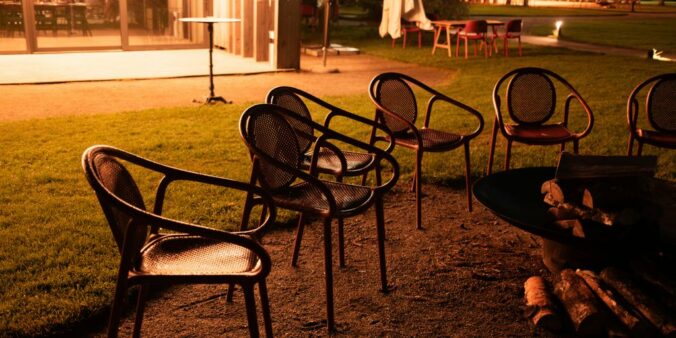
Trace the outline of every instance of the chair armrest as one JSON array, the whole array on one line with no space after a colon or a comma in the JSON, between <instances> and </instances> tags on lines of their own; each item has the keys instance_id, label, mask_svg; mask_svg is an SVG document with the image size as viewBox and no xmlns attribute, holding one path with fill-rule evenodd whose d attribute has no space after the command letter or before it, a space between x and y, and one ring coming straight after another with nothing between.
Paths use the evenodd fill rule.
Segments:
<instances>
[{"instance_id":1,"label":"chair armrest","mask_svg":"<svg viewBox=\"0 0 676 338\"><path fill-rule=\"evenodd\" d=\"M341 109L335 109L330 112L326 117L323 126L330 129L330 123L334 117L343 117L365 124L370 126L375 129L379 129L389 135L389 143L385 151L391 153L395 146L394 139L391 131L385 125L363 117L346 111Z\"/></svg>"},{"instance_id":2,"label":"chair armrest","mask_svg":"<svg viewBox=\"0 0 676 338\"><path fill-rule=\"evenodd\" d=\"M462 109L468 112L477 118L478 122L478 126L474 131L464 137L472 138L480 134L483 129L484 125L484 120L480 112L466 105L447 96L442 94L435 91L433 96L428 101L426 114L425 116L424 127L428 128L434 103L438 101L443 101L453 105Z\"/></svg>"},{"instance_id":3,"label":"chair armrest","mask_svg":"<svg viewBox=\"0 0 676 338\"><path fill-rule=\"evenodd\" d=\"M586 127L582 132L575 134L576 138L580 139L584 137L590 133L594 123L594 118L591 109L578 93L574 91L570 94L568 96L565 103L564 114L564 126L567 126L568 119L570 107L570 103L574 99L576 99L583 109L587 115L588 119L588 123Z\"/></svg>"},{"instance_id":4,"label":"chair armrest","mask_svg":"<svg viewBox=\"0 0 676 338\"><path fill-rule=\"evenodd\" d=\"M319 173L318 168L318 164L319 154L322 148L327 148L332 151L339 160L340 164L340 173L347 173L347 161L342 151L336 146L324 139L319 138L316 143L315 141L315 146L312 152L310 169L309 171L312 176L318 177Z\"/></svg>"},{"instance_id":5,"label":"chair armrest","mask_svg":"<svg viewBox=\"0 0 676 338\"><path fill-rule=\"evenodd\" d=\"M630 97L628 101L627 108L627 123L629 131L633 135L635 135L637 127L637 123L639 106L638 101L634 97Z\"/></svg>"}]
</instances>

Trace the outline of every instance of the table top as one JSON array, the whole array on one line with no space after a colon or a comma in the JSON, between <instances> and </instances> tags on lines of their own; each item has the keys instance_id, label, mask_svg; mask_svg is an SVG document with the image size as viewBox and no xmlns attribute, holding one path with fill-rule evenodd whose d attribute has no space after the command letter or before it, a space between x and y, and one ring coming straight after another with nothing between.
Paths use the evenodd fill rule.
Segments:
<instances>
[{"instance_id":1,"label":"table top","mask_svg":"<svg viewBox=\"0 0 676 338\"><path fill-rule=\"evenodd\" d=\"M183 22L204 23L229 23L240 22L241 20L242 19L232 18L209 17L187 17L185 18L179 18L179 21Z\"/></svg>"},{"instance_id":2,"label":"table top","mask_svg":"<svg viewBox=\"0 0 676 338\"><path fill-rule=\"evenodd\" d=\"M458 26L463 26L470 20L433 20L435 21L431 21L433 25L440 26L455 26L460 27ZM488 26L497 26L504 25L505 23L501 21L495 20L486 20Z\"/></svg>"}]
</instances>

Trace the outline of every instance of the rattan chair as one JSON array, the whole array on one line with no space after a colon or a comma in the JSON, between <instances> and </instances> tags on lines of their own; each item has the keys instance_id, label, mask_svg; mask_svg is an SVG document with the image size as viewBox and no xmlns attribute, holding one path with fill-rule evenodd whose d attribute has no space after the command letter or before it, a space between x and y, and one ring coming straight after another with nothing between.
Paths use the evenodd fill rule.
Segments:
<instances>
[{"instance_id":1,"label":"rattan chair","mask_svg":"<svg viewBox=\"0 0 676 338\"><path fill-rule=\"evenodd\" d=\"M240 284L244 292L250 336L259 337L254 290L258 284L263 314L266 337L272 337L272 327L265 280L271 269L271 258L256 239L275 218L275 209L269 196L261 188L223 178L195 173L166 166L109 146L92 146L83 153L82 162L86 177L96 194L120 251L121 258L108 329L108 337L116 337L128 288L135 285L140 285L134 329L134 337L140 336L146 297L151 286L177 284ZM258 227L248 231L228 232L172 219L161 216L165 194L170 183L176 181L190 181L250 192L257 195L251 203L265 205L266 216ZM163 175L158 185L153 211L146 211L144 201L135 182L120 160L138 167ZM161 233L160 229L169 230L173 233Z\"/></svg>"},{"instance_id":2,"label":"rattan chair","mask_svg":"<svg viewBox=\"0 0 676 338\"><path fill-rule=\"evenodd\" d=\"M632 156L634 140L637 142L637 155L640 156L642 152L643 144L649 144L658 147L676 149L676 73L668 73L655 76L646 80L637 86L630 94L627 103L627 118L629 130L628 151L627 149L628 156ZM652 129L640 128L638 124L639 108L639 103L637 98L643 89L650 86L645 98L645 113L649 124Z\"/></svg>"},{"instance_id":3,"label":"rattan chair","mask_svg":"<svg viewBox=\"0 0 676 338\"><path fill-rule=\"evenodd\" d=\"M345 218L363 213L375 204L381 286L383 291L387 291L386 261L384 244L385 236L383 206L383 195L393 187L398 178L398 165L395 159L387 152L330 130L281 106L266 104L259 104L251 107L244 112L240 121L240 130L243 140L251 152L253 165L250 183L257 183L271 194L276 205L282 208L321 218L323 222L327 317L328 332L335 331L333 296L332 237L331 224L333 218ZM339 157L340 151L331 143L336 141L348 144L376 155L376 186L355 185L338 182L317 179L317 154L324 148L333 149ZM298 135L299 125L306 125L322 133L315 143L309 174L301 165L304 154L301 150L301 141ZM383 159L388 162L391 169L391 175L387 183L381 184L381 166L379 162Z\"/></svg>"},{"instance_id":4,"label":"rattan chair","mask_svg":"<svg viewBox=\"0 0 676 338\"><path fill-rule=\"evenodd\" d=\"M282 86L271 89L266 98L267 103L281 106L308 120L313 120L309 109L303 100L307 100L319 106L328 112L325 118L324 127L330 128L331 123L335 118L349 119L351 123L364 125L369 128L376 126L372 121L351 113L328 103L302 90L286 86ZM338 182L343 182L343 177L358 176L365 176L371 171L375 169L376 161L376 156L372 153L356 152L343 150L335 151L329 148L321 148L317 154L317 172L335 176ZM313 153L312 146L318 137L311 125L296 123L293 119L288 121L296 131L302 156L301 167L306 170L310 169ZM302 214L298 221L297 234L291 264L296 267L304 228L304 218ZM344 238L344 227L342 218L338 218L339 263L341 267L345 267ZM395 145L391 143L386 151L390 152Z\"/></svg>"},{"instance_id":5,"label":"rattan chair","mask_svg":"<svg viewBox=\"0 0 676 338\"><path fill-rule=\"evenodd\" d=\"M370 98L376 106L375 120L386 125L393 133L394 140L396 144L415 151L416 155L415 175L413 181L412 189L416 194L416 207L417 213L416 224L418 229L422 229L421 191L422 161L424 152L443 152L452 150L459 147L464 147L466 168L465 175L468 210L472 211L470 160L470 153L469 142L482 132L484 122L480 112L439 92L411 77L400 73L384 73L377 76L371 81L369 89ZM450 104L468 113L468 117L472 116L477 119L477 126L475 130L466 134L460 134L429 128L431 115L434 105L438 100ZM415 125L418 114L418 110L416 97L410 85L417 87L432 95L427 104L426 112L422 129ZM380 140L390 141L390 136L378 136L375 129L372 130L370 143Z\"/></svg>"},{"instance_id":6,"label":"rattan chair","mask_svg":"<svg viewBox=\"0 0 676 338\"><path fill-rule=\"evenodd\" d=\"M546 69L528 67L512 70L499 79L493 90L493 99L495 111L495 118L492 132L487 170L488 175L492 173L493 159L498 128L506 140L505 170L509 170L512 143L516 142L531 145L555 145L560 144L563 152L566 142L573 142L574 154L579 152L579 141L591 132L594 121L592 110L574 87L559 75ZM573 100L577 101L586 114L587 120L587 125L584 130L577 132L571 131L568 127L568 121L570 110L570 105ZM557 93L555 81L568 93L565 102L562 122L549 122L556 111ZM503 83L507 83L505 91L506 110L512 123L506 123L503 118L501 92Z\"/></svg>"}]
</instances>

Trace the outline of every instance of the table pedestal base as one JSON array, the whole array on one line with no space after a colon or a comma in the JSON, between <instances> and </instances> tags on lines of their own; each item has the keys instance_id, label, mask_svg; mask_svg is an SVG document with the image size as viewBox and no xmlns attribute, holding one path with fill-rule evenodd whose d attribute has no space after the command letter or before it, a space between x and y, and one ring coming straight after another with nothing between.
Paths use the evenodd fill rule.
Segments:
<instances>
[{"instance_id":1,"label":"table pedestal base","mask_svg":"<svg viewBox=\"0 0 676 338\"><path fill-rule=\"evenodd\" d=\"M210 96L212 97L207 97L205 101L205 104L211 104L221 102L227 104L231 104L232 102L233 101L228 101L223 98L224 97L218 96Z\"/></svg>"},{"instance_id":2,"label":"table pedestal base","mask_svg":"<svg viewBox=\"0 0 676 338\"><path fill-rule=\"evenodd\" d=\"M543 239L542 252L543 258L543 262L548 269L554 273L559 273L561 270L569 268L574 269L598 269L609 265L618 258L618 254L606 248L602 249L592 248L583 248L562 244L558 242L546 239Z\"/></svg>"}]
</instances>

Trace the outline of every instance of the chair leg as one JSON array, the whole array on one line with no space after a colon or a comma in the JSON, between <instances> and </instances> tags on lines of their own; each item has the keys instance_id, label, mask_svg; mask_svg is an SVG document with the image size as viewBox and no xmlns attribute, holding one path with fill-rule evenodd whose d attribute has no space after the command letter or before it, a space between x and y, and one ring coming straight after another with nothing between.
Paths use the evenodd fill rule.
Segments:
<instances>
[{"instance_id":1,"label":"chair leg","mask_svg":"<svg viewBox=\"0 0 676 338\"><path fill-rule=\"evenodd\" d=\"M564 152L565 150L566 143L564 142L562 142L560 148L560 152Z\"/></svg>"},{"instance_id":2,"label":"chair leg","mask_svg":"<svg viewBox=\"0 0 676 338\"><path fill-rule=\"evenodd\" d=\"M305 220L305 214L301 213L298 220L297 229L294 245L294 250L292 254L292 260L291 265L294 267L298 266L297 265L298 258L303 234L304 230Z\"/></svg>"},{"instance_id":3,"label":"chair leg","mask_svg":"<svg viewBox=\"0 0 676 338\"><path fill-rule=\"evenodd\" d=\"M415 191L416 197L416 221L417 229L422 229L422 209L421 200L422 196L421 191L421 178L422 174L421 170L423 154L422 151L417 151L416 166L415 183L416 187Z\"/></svg>"},{"instance_id":4,"label":"chair leg","mask_svg":"<svg viewBox=\"0 0 676 338\"><path fill-rule=\"evenodd\" d=\"M579 152L579 140L577 139L576 138L573 142L573 148L574 154L578 154Z\"/></svg>"},{"instance_id":5,"label":"chair leg","mask_svg":"<svg viewBox=\"0 0 676 338\"><path fill-rule=\"evenodd\" d=\"M504 53L505 57L506 57L510 56L508 54L508 40L505 36L503 45Z\"/></svg>"},{"instance_id":6,"label":"chair leg","mask_svg":"<svg viewBox=\"0 0 676 338\"><path fill-rule=\"evenodd\" d=\"M421 48L422 46L422 32L420 29L418 32L418 48Z\"/></svg>"},{"instance_id":7,"label":"chair leg","mask_svg":"<svg viewBox=\"0 0 676 338\"><path fill-rule=\"evenodd\" d=\"M630 133L628 140L627 152L627 156L632 156L633 140L633 135Z\"/></svg>"},{"instance_id":8,"label":"chair leg","mask_svg":"<svg viewBox=\"0 0 676 338\"><path fill-rule=\"evenodd\" d=\"M247 229L250 218L250 216L252 208L253 198L253 194L252 192L248 192L246 198L240 226L240 230L244 230Z\"/></svg>"},{"instance_id":9,"label":"chair leg","mask_svg":"<svg viewBox=\"0 0 676 338\"><path fill-rule=\"evenodd\" d=\"M461 38L458 34L456 37L456 57L459 57L459 53L460 43Z\"/></svg>"},{"instance_id":10,"label":"chair leg","mask_svg":"<svg viewBox=\"0 0 676 338\"><path fill-rule=\"evenodd\" d=\"M518 41L518 50L519 56L522 56L522 51L521 40L519 36Z\"/></svg>"},{"instance_id":11,"label":"chair leg","mask_svg":"<svg viewBox=\"0 0 676 338\"><path fill-rule=\"evenodd\" d=\"M466 166L465 170L466 186L467 201L468 207L469 212L472 212L472 202L471 187L470 154L469 142L465 142L464 144L465 158L465 162Z\"/></svg>"},{"instance_id":12,"label":"chair leg","mask_svg":"<svg viewBox=\"0 0 676 338\"><path fill-rule=\"evenodd\" d=\"M246 308L247 315L248 325L250 336L255 338L259 337L258 323L257 319L256 308L254 293L253 287L250 285L242 285L242 287L244 292Z\"/></svg>"},{"instance_id":13,"label":"chair leg","mask_svg":"<svg viewBox=\"0 0 676 338\"><path fill-rule=\"evenodd\" d=\"M388 292L387 277L386 261L384 241L385 241L384 214L384 208L382 196L378 196L375 203L376 221L378 241L378 248L380 264L381 291L386 293Z\"/></svg>"},{"instance_id":14,"label":"chair leg","mask_svg":"<svg viewBox=\"0 0 676 338\"><path fill-rule=\"evenodd\" d=\"M272 321L270 311L269 301L266 283L265 279L259 283L259 292L261 301L261 305L263 313L264 323L266 338L272 338L273 336L272 325Z\"/></svg>"},{"instance_id":15,"label":"chair leg","mask_svg":"<svg viewBox=\"0 0 676 338\"><path fill-rule=\"evenodd\" d=\"M334 309L333 298L333 280L332 257L331 240L332 242L331 229L331 219L324 219L324 258L325 272L326 294L327 318L327 328L330 335L335 331Z\"/></svg>"},{"instance_id":16,"label":"chair leg","mask_svg":"<svg viewBox=\"0 0 676 338\"><path fill-rule=\"evenodd\" d=\"M124 300L126 295L126 277L121 270L119 274L115 292L109 320L108 333L108 338L114 338L118 336L118 329L120 322Z\"/></svg>"},{"instance_id":17,"label":"chair leg","mask_svg":"<svg viewBox=\"0 0 676 338\"><path fill-rule=\"evenodd\" d=\"M403 30L403 41L402 48L404 49L406 48L407 36L406 30Z\"/></svg>"},{"instance_id":18,"label":"chair leg","mask_svg":"<svg viewBox=\"0 0 676 338\"><path fill-rule=\"evenodd\" d=\"M637 156L641 156L642 154L643 143L640 141L638 141L637 144Z\"/></svg>"},{"instance_id":19,"label":"chair leg","mask_svg":"<svg viewBox=\"0 0 676 338\"><path fill-rule=\"evenodd\" d=\"M232 303L233 301L233 297L234 293L235 285L234 283L230 283L229 285L228 283L228 289L226 295L226 302L228 303Z\"/></svg>"},{"instance_id":20,"label":"chair leg","mask_svg":"<svg viewBox=\"0 0 676 338\"><path fill-rule=\"evenodd\" d=\"M339 260L339 266L343 269L346 265L345 260L344 239L344 223L343 218L339 218L338 221L338 228Z\"/></svg>"},{"instance_id":21,"label":"chair leg","mask_svg":"<svg viewBox=\"0 0 676 338\"><path fill-rule=\"evenodd\" d=\"M487 169L487 175L489 175L492 173L492 169L496 140L498 128L498 122L497 117L494 121L491 137L490 143L489 154Z\"/></svg>"},{"instance_id":22,"label":"chair leg","mask_svg":"<svg viewBox=\"0 0 676 338\"><path fill-rule=\"evenodd\" d=\"M512 140L508 139L507 140L506 145L505 164L505 170L509 170L510 167L510 163L511 151Z\"/></svg>"},{"instance_id":23,"label":"chair leg","mask_svg":"<svg viewBox=\"0 0 676 338\"><path fill-rule=\"evenodd\" d=\"M451 51L452 42L451 38L450 31L449 29L446 29L446 40L448 47L448 52L447 50L448 57L452 57L452 49Z\"/></svg>"},{"instance_id":24,"label":"chair leg","mask_svg":"<svg viewBox=\"0 0 676 338\"><path fill-rule=\"evenodd\" d=\"M136 316L134 325L133 338L137 338L141 336L141 331L146 300L148 292L149 287L141 284L138 296L137 303Z\"/></svg>"},{"instance_id":25,"label":"chair leg","mask_svg":"<svg viewBox=\"0 0 676 338\"><path fill-rule=\"evenodd\" d=\"M392 39L391 46L393 49L396 45L396 41L393 37Z\"/></svg>"}]
</instances>

